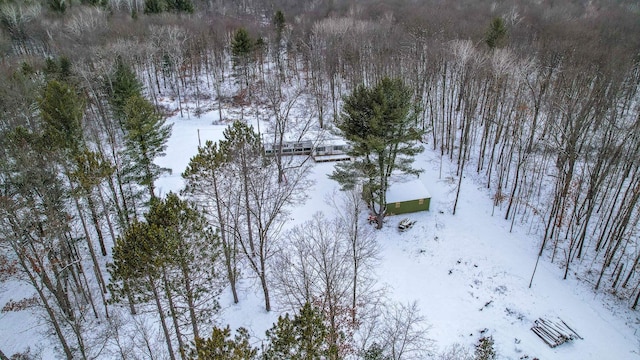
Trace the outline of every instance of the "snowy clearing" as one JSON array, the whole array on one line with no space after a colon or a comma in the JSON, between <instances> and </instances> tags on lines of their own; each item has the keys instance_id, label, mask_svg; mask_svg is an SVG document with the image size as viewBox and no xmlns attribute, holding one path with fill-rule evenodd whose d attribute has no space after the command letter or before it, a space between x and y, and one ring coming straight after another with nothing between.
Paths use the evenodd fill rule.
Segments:
<instances>
[{"instance_id":1,"label":"snowy clearing","mask_svg":"<svg viewBox=\"0 0 640 360\"><path fill-rule=\"evenodd\" d=\"M455 168L444 159L440 178L440 157L426 146L425 152L417 157L415 166L424 169L420 179L432 195L431 211L390 217L377 238L382 247L379 275L381 282L387 286L393 299L403 302L417 301L431 328L429 334L441 350L454 343L473 346L482 335L493 335L499 358L510 359L592 359L627 359L640 358L640 315L601 293L596 295L588 285L573 278L562 280L562 271L543 257L538 266L532 287L528 287L539 247L539 236L515 225L513 232L509 233L510 223L498 215L492 216L492 201L488 192L475 179L465 178L462 185L461 201L455 216L451 214L455 193ZM217 115L207 114L199 119L176 119L166 158L161 159L160 164L174 169L173 175L159 180L158 187L162 192L179 190L183 184L179 174L197 150L199 132L201 142L218 139L225 126L211 124ZM227 305L222 317L234 327L243 326L251 329L258 340L277 318L277 310L268 314L262 309L259 292L256 287L255 295L246 295L238 306ZM333 169L334 163L314 164L312 176L317 183L308 192L309 198L303 206L293 212L291 226L309 219L320 210L330 216L332 211L325 201L327 195L337 190L339 185L326 177ZM539 317L560 317L585 339L571 341L552 349L530 330ZM397 222L406 217L417 221L413 228L401 233L397 229ZM222 302L231 303L224 293ZM249 287L252 281L245 281L245 287Z\"/></svg>"}]
</instances>

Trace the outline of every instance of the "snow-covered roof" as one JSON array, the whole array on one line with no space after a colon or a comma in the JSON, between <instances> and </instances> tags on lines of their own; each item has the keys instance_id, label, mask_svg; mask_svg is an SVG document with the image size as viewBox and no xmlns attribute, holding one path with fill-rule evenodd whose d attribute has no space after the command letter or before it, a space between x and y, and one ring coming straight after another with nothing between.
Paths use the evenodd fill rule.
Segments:
<instances>
[{"instance_id":1,"label":"snow-covered roof","mask_svg":"<svg viewBox=\"0 0 640 360\"><path fill-rule=\"evenodd\" d=\"M430 194L422 182L417 178L409 181L395 183L391 184L387 190L386 195L387 203L392 203L408 201L413 200L430 198L432 196Z\"/></svg>"},{"instance_id":2,"label":"snow-covered roof","mask_svg":"<svg viewBox=\"0 0 640 360\"><path fill-rule=\"evenodd\" d=\"M315 144L336 145L342 145L347 144L346 140L339 136L325 129L318 130L310 130L306 131L301 135L297 132L288 132L284 134L283 139L286 142L296 142L311 141ZM266 143L272 142L278 137L275 133L267 131L261 134L262 140Z\"/></svg>"},{"instance_id":3,"label":"snow-covered roof","mask_svg":"<svg viewBox=\"0 0 640 360\"><path fill-rule=\"evenodd\" d=\"M329 146L344 145L348 145L348 144L345 139L339 138L323 138L325 139L320 139L317 145L318 146Z\"/></svg>"}]
</instances>

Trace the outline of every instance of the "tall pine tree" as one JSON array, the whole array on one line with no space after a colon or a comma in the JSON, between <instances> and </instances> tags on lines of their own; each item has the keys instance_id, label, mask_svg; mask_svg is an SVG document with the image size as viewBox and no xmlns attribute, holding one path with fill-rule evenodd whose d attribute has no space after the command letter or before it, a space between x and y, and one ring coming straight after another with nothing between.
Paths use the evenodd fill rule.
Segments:
<instances>
[{"instance_id":1,"label":"tall pine tree","mask_svg":"<svg viewBox=\"0 0 640 360\"><path fill-rule=\"evenodd\" d=\"M71 236L71 215L67 210L68 195L55 163L51 159L49 145L44 143L40 134L35 134L21 127L1 133L0 170L0 187L2 191L0 198L0 237L2 241L3 252L17 263L22 279L33 287L37 294L39 302L46 314L48 325L52 326L67 359L74 359L76 352L73 346L73 340L66 331L66 325L71 324L77 319L73 294L84 294L78 283L70 280L80 275L79 269L80 259L76 257Z\"/></svg>"},{"instance_id":2,"label":"tall pine tree","mask_svg":"<svg viewBox=\"0 0 640 360\"><path fill-rule=\"evenodd\" d=\"M170 192L165 199L153 198L144 222L134 222L116 242L113 252L113 263L109 267L112 281L109 287L114 302L119 302L132 295L135 304L145 304L153 300L159 316L169 351L173 352L172 340L177 339L179 352L185 356L186 346L193 338L199 338L201 325L208 324L219 308L217 297L220 292L220 287L217 278L217 261L220 251L218 238L208 226L202 215L189 204ZM173 330L170 330L169 322L173 323Z\"/></svg>"},{"instance_id":3,"label":"tall pine tree","mask_svg":"<svg viewBox=\"0 0 640 360\"><path fill-rule=\"evenodd\" d=\"M144 197L139 188L131 185L135 182L133 177L126 174L130 171L136 170L131 165L126 153L119 151L122 147L123 136L126 132L125 123L125 106L128 100L135 96L142 96L142 85L132 70L119 56L116 60L116 67L113 73L105 84L113 118L108 120L116 120L105 122L105 128L108 141L111 147L115 173L115 182L118 192L112 186L112 191L118 217L118 222L122 229L126 229L132 219L137 217L138 202Z\"/></svg>"},{"instance_id":4,"label":"tall pine tree","mask_svg":"<svg viewBox=\"0 0 640 360\"><path fill-rule=\"evenodd\" d=\"M193 13L194 11L194 6L191 0L167 0L167 4L169 9L174 11L176 12Z\"/></svg>"},{"instance_id":5,"label":"tall pine tree","mask_svg":"<svg viewBox=\"0 0 640 360\"><path fill-rule=\"evenodd\" d=\"M59 150L68 150L72 153L76 152L81 148L83 140L81 121L84 113L85 104L83 99L79 96L74 88L66 83L56 80L51 80L46 84L39 106L44 128L44 138L52 149Z\"/></svg>"},{"instance_id":6,"label":"tall pine tree","mask_svg":"<svg viewBox=\"0 0 640 360\"><path fill-rule=\"evenodd\" d=\"M140 96L134 95L125 102L124 113L125 143L126 148L125 153L129 161L129 169L126 173L134 182L147 188L151 198L156 197L154 183L163 173L171 173L170 169L161 167L154 163L155 158L165 155L166 144L171 134L172 125L166 125L164 116L158 112L154 106L147 100Z\"/></svg>"},{"instance_id":7,"label":"tall pine tree","mask_svg":"<svg viewBox=\"0 0 640 360\"><path fill-rule=\"evenodd\" d=\"M109 264L109 272L111 276L111 282L109 286L113 302L119 302L126 297L133 296L134 303L145 303L149 301L154 302L163 332L171 360L175 360L171 334L166 317L166 310L163 304L162 289L162 275L164 266L169 259L170 245L165 239L162 229L149 223L134 221L130 226L116 241L113 251L113 263Z\"/></svg>"},{"instance_id":8,"label":"tall pine tree","mask_svg":"<svg viewBox=\"0 0 640 360\"><path fill-rule=\"evenodd\" d=\"M160 229L166 242L167 258L165 265L168 274L167 279L170 286L169 291L175 292L175 297L187 306L186 319L179 321L189 324L190 330L196 338L200 337L200 325L209 322L219 307L217 297L220 292L218 276L218 268L220 253L220 242L217 236L210 227L202 214L186 201L179 198L177 194L171 192L163 199L154 199L148 212L145 216L148 223Z\"/></svg>"},{"instance_id":9,"label":"tall pine tree","mask_svg":"<svg viewBox=\"0 0 640 360\"><path fill-rule=\"evenodd\" d=\"M254 51L257 43L252 39L247 30L243 28L239 28L234 35L231 44L231 49L234 68L237 71L240 78L240 84L242 89L248 87L250 74L249 73L250 64L254 61Z\"/></svg>"},{"instance_id":10,"label":"tall pine tree","mask_svg":"<svg viewBox=\"0 0 640 360\"><path fill-rule=\"evenodd\" d=\"M106 84L109 97L109 101L114 115L116 119L122 122L124 117L124 111L125 105L128 99L134 96L141 96L143 87L130 67L123 61L121 57L118 57L116 61L116 68L111 77L110 82Z\"/></svg>"},{"instance_id":11,"label":"tall pine tree","mask_svg":"<svg viewBox=\"0 0 640 360\"><path fill-rule=\"evenodd\" d=\"M508 38L508 34L505 22L501 17L497 17L492 20L488 29L485 35L485 42L490 49L501 48L505 46Z\"/></svg>"},{"instance_id":12,"label":"tall pine tree","mask_svg":"<svg viewBox=\"0 0 640 360\"><path fill-rule=\"evenodd\" d=\"M236 222L233 204L240 203L233 200L242 198L239 193L233 190L238 188L235 181L231 178L229 170L226 164L228 160L226 154L220 150L218 144L208 140L204 146L198 147L198 152L190 161L182 175L186 183L183 193L187 194L190 198L203 207L203 211L208 214L209 220L218 228L223 251L227 278L235 304L239 302L237 290L237 283L240 277L239 262L239 240L234 226Z\"/></svg>"},{"instance_id":13,"label":"tall pine tree","mask_svg":"<svg viewBox=\"0 0 640 360\"><path fill-rule=\"evenodd\" d=\"M99 153L85 149L75 155L73 160L76 167L69 175L70 180L78 185L75 191L77 195L86 199L91 214L91 218L99 241L101 252L103 256L107 256L107 250L100 225L99 215L94 197L94 193L99 192L99 187L114 171L112 164Z\"/></svg>"},{"instance_id":14,"label":"tall pine tree","mask_svg":"<svg viewBox=\"0 0 640 360\"><path fill-rule=\"evenodd\" d=\"M342 115L338 121L337 126L351 146L348 154L355 160L337 164L335 171L329 176L340 183L344 190L353 189L360 181L363 186L363 197L378 220L378 228L382 227L383 219L386 213L386 192L390 184L389 179L395 172L407 174L419 174L418 170L412 168L414 156L422 151L422 147L418 143L423 133L416 124L415 106L412 100L412 90L399 79L384 78L373 88L358 86L349 97L345 97Z\"/></svg>"}]
</instances>

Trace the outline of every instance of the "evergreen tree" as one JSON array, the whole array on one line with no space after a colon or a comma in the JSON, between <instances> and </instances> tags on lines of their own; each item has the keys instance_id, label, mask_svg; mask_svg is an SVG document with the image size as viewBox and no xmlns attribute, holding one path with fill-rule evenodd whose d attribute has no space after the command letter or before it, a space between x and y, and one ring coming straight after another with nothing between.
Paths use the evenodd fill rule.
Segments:
<instances>
[{"instance_id":1,"label":"evergreen tree","mask_svg":"<svg viewBox=\"0 0 640 360\"><path fill-rule=\"evenodd\" d=\"M157 157L165 155L166 143L171 134L172 125L165 125L165 119L149 101L135 94L126 101L124 109L124 119L126 154L130 162L126 174L137 184L147 187L151 198L156 197L154 181L163 174L172 172L167 168L162 168L153 162Z\"/></svg>"},{"instance_id":2,"label":"evergreen tree","mask_svg":"<svg viewBox=\"0 0 640 360\"><path fill-rule=\"evenodd\" d=\"M176 291L179 298L183 299L188 309L188 321L195 337L199 337L199 325L210 320L219 307L217 300L220 290L216 285L218 274L217 264L220 253L220 242L217 236L208 225L202 214L186 201L179 198L177 194L171 192L163 199L154 199L149 210L145 217L148 223L161 229L163 238L167 241L167 260L165 267L170 270L169 277L172 284L171 289ZM197 304L207 304L202 306Z\"/></svg>"},{"instance_id":3,"label":"evergreen tree","mask_svg":"<svg viewBox=\"0 0 640 360\"><path fill-rule=\"evenodd\" d=\"M501 17L495 17L491 22L487 31L485 35L485 42L489 47L491 49L500 48L505 47L508 35L506 25L504 21Z\"/></svg>"},{"instance_id":4,"label":"evergreen tree","mask_svg":"<svg viewBox=\"0 0 640 360\"><path fill-rule=\"evenodd\" d=\"M195 338L199 338L200 326L209 322L219 308L217 297L220 291L217 281L217 259L219 255L219 241L200 213L173 193L169 193L165 199L153 198L144 222L134 221L121 237L117 239L113 252L113 263L108 267L113 281L109 286L114 302L120 302L126 296L133 295L135 303L142 304L154 299L167 340L167 346L171 349L171 339L164 311L168 311L179 346L180 352L184 352L189 341L185 334L192 333Z\"/></svg>"},{"instance_id":5,"label":"evergreen tree","mask_svg":"<svg viewBox=\"0 0 640 360\"><path fill-rule=\"evenodd\" d=\"M107 249L99 222L99 217L94 198L94 192L114 171L112 164L99 153L86 149L75 154L73 161L76 167L69 175L69 179L78 186L74 195L85 198L91 213L91 218L98 237L101 252L103 256L107 256Z\"/></svg>"},{"instance_id":6,"label":"evergreen tree","mask_svg":"<svg viewBox=\"0 0 640 360\"><path fill-rule=\"evenodd\" d=\"M52 58L48 56L45 60L45 63L43 71L44 71L45 75L49 76L53 76L59 72L59 66L57 62Z\"/></svg>"},{"instance_id":7,"label":"evergreen tree","mask_svg":"<svg viewBox=\"0 0 640 360\"><path fill-rule=\"evenodd\" d=\"M82 145L83 139L81 122L83 117L85 104L83 99L78 95L75 89L66 83L55 80L50 80L46 86L39 104L44 130L44 138L53 149L67 149L72 152L78 151Z\"/></svg>"},{"instance_id":8,"label":"evergreen tree","mask_svg":"<svg viewBox=\"0 0 640 360\"><path fill-rule=\"evenodd\" d=\"M263 166L262 149L259 137L252 127L237 121L223 131L224 140L220 142L220 150L225 156L226 165L232 173L239 175L240 179L242 198L247 227L247 240L252 254L255 254L255 247L252 228L252 212L250 208L250 195L249 184L251 175L258 173L256 169Z\"/></svg>"},{"instance_id":9,"label":"evergreen tree","mask_svg":"<svg viewBox=\"0 0 640 360\"><path fill-rule=\"evenodd\" d=\"M56 80L68 82L72 74L72 64L69 58L65 56L63 56L56 60L50 57L45 60L45 66L43 70L48 80L49 79L56 79Z\"/></svg>"},{"instance_id":10,"label":"evergreen tree","mask_svg":"<svg viewBox=\"0 0 640 360\"><path fill-rule=\"evenodd\" d=\"M187 359L190 360L251 360L257 358L257 349L253 348L249 342L249 334L247 330L243 328L239 328L236 333L235 337L231 340L231 331L229 327L222 329L215 326L210 337L206 339L196 338L194 342L195 348L190 349Z\"/></svg>"},{"instance_id":11,"label":"evergreen tree","mask_svg":"<svg viewBox=\"0 0 640 360\"><path fill-rule=\"evenodd\" d=\"M0 187L2 191L0 198L0 237L3 249L9 257L16 260L22 279L32 286L37 294L39 303L46 314L47 324L51 325L68 359L75 358L72 337L64 330L75 326L80 317L85 315L81 310L86 304L78 304L74 295L87 296L88 292L83 284L72 280L78 278L83 272L72 227L72 216L68 211L68 190L61 177L49 144L44 142L42 135L31 132L21 127L1 133L0 170ZM76 333L76 339L81 340L82 334Z\"/></svg>"},{"instance_id":12,"label":"evergreen tree","mask_svg":"<svg viewBox=\"0 0 640 360\"><path fill-rule=\"evenodd\" d=\"M69 81L70 78L72 74L72 65L71 61L68 57L64 56L62 56L59 60L59 72L60 80L65 81Z\"/></svg>"},{"instance_id":13,"label":"evergreen tree","mask_svg":"<svg viewBox=\"0 0 640 360\"><path fill-rule=\"evenodd\" d=\"M64 174L68 180L67 187L76 209L75 213L81 224L87 246L93 262L93 269L102 291L100 292L107 314L106 286L93 244L92 235L85 219L85 211L81 203L82 199L86 202L89 208L94 229L98 237L102 254L106 256L107 251L100 224L98 212L93 193L95 189L110 173L110 166L102 159L87 149L83 135L81 123L84 113L84 99L79 96L71 85L51 79L47 84L40 104L41 116L43 120L43 140L48 147L49 153L58 171Z\"/></svg>"},{"instance_id":14,"label":"evergreen tree","mask_svg":"<svg viewBox=\"0 0 640 360\"><path fill-rule=\"evenodd\" d=\"M191 0L167 0L167 6L169 10L172 10L177 12L192 13L194 12L194 8L193 4Z\"/></svg>"},{"instance_id":15,"label":"evergreen tree","mask_svg":"<svg viewBox=\"0 0 640 360\"><path fill-rule=\"evenodd\" d=\"M227 166L227 156L225 152L220 150L218 144L208 140L204 146L198 148L198 152L190 161L182 176L185 180L186 184L184 191L188 195L203 207L204 212L208 214L218 229L221 240L227 277L235 303L239 302L236 285L240 275L240 271L238 267L239 253L238 232L234 231L234 225L237 221L233 215L237 213L233 205L240 202L232 200L241 198L241 194L233 190L238 188L235 183Z\"/></svg>"},{"instance_id":16,"label":"evergreen tree","mask_svg":"<svg viewBox=\"0 0 640 360\"><path fill-rule=\"evenodd\" d=\"M284 68L282 64L282 42L284 30L285 30L286 22L284 14L281 10L277 10L272 20L273 25L275 29L274 54L276 63L280 76L280 80L283 81L284 79Z\"/></svg>"},{"instance_id":17,"label":"evergreen tree","mask_svg":"<svg viewBox=\"0 0 640 360\"><path fill-rule=\"evenodd\" d=\"M273 24L276 30L277 35L280 40L281 38L283 30L284 32L285 24L285 18L284 14L281 10L277 10L272 21Z\"/></svg>"},{"instance_id":18,"label":"evergreen tree","mask_svg":"<svg viewBox=\"0 0 640 360\"><path fill-rule=\"evenodd\" d=\"M277 322L266 334L269 344L265 354L265 359L312 360L320 360L334 357L335 353L335 349L331 349L327 341L328 331L323 322L322 313L307 302L302 308L298 314L291 319L288 314L279 317Z\"/></svg>"},{"instance_id":19,"label":"evergreen tree","mask_svg":"<svg viewBox=\"0 0 640 360\"><path fill-rule=\"evenodd\" d=\"M84 4L88 4L88 5L105 7L105 9L108 5L108 0L82 0L81 2Z\"/></svg>"},{"instance_id":20,"label":"evergreen tree","mask_svg":"<svg viewBox=\"0 0 640 360\"><path fill-rule=\"evenodd\" d=\"M244 58L248 58L254 50L255 43L245 28L239 28L235 33L231 45L232 54L234 58L234 62L240 62Z\"/></svg>"},{"instance_id":21,"label":"evergreen tree","mask_svg":"<svg viewBox=\"0 0 640 360\"><path fill-rule=\"evenodd\" d=\"M161 281L164 267L170 253L170 245L164 236L162 229L157 226L144 222L134 221L124 233L117 238L113 250L113 263L109 264L109 271L111 278L109 289L112 296L112 302L119 302L126 297L132 296L135 303L144 303L154 299L157 313L159 316L170 358L175 360L175 356L165 313L166 311L161 300Z\"/></svg>"},{"instance_id":22,"label":"evergreen tree","mask_svg":"<svg viewBox=\"0 0 640 360\"><path fill-rule=\"evenodd\" d=\"M123 120L125 104L128 99L134 96L141 96L143 87L130 67L125 64L121 57L118 57L116 61L116 68L112 76L111 82L107 84L107 88L109 95L109 99L114 115L119 121Z\"/></svg>"},{"instance_id":23,"label":"evergreen tree","mask_svg":"<svg viewBox=\"0 0 640 360\"><path fill-rule=\"evenodd\" d=\"M362 358L364 360L391 360L390 356L386 355L384 350L379 344L374 342L374 343L365 350L363 351Z\"/></svg>"},{"instance_id":24,"label":"evergreen tree","mask_svg":"<svg viewBox=\"0 0 640 360\"><path fill-rule=\"evenodd\" d=\"M191 0L145 0L144 11L145 14L159 14L165 11L171 11L189 13L193 13L195 9L193 4Z\"/></svg>"},{"instance_id":25,"label":"evergreen tree","mask_svg":"<svg viewBox=\"0 0 640 360\"><path fill-rule=\"evenodd\" d=\"M256 42L252 39L247 30L243 28L239 28L235 33L231 43L231 49L234 68L239 71L242 78L241 83L245 88L249 83L249 67L253 60L253 56L256 45Z\"/></svg>"},{"instance_id":26,"label":"evergreen tree","mask_svg":"<svg viewBox=\"0 0 640 360\"><path fill-rule=\"evenodd\" d=\"M144 7L144 13L147 14L158 14L164 12L166 8L166 4L164 0L145 0Z\"/></svg>"},{"instance_id":27,"label":"evergreen tree","mask_svg":"<svg viewBox=\"0 0 640 360\"><path fill-rule=\"evenodd\" d=\"M67 1L65 0L48 0L49 7L54 11L56 12L63 13L66 11L67 7Z\"/></svg>"},{"instance_id":28,"label":"evergreen tree","mask_svg":"<svg viewBox=\"0 0 640 360\"><path fill-rule=\"evenodd\" d=\"M343 135L352 147L348 153L355 160L338 164L335 171L329 177L339 182L344 190L353 189L357 183L363 182L363 197L378 220L378 228L381 228L386 211L386 192L389 186L389 179L396 171L407 174L418 174L419 172L411 167L415 155L422 151L422 147L417 143L421 138L423 132L416 126L416 117L415 108L412 102L412 90L399 79L384 78L373 88L358 86L351 95L345 98L342 115L337 124Z\"/></svg>"},{"instance_id":29,"label":"evergreen tree","mask_svg":"<svg viewBox=\"0 0 640 360\"><path fill-rule=\"evenodd\" d=\"M111 282L109 286L113 302L119 302L126 294L127 287L131 289L135 295L135 302L140 303L148 301L150 297L146 290L148 279L158 279L160 266L164 259L164 243L157 234L157 230L147 223L135 221L123 234L116 239L113 250L113 261L109 266L109 272L111 276Z\"/></svg>"},{"instance_id":30,"label":"evergreen tree","mask_svg":"<svg viewBox=\"0 0 640 360\"><path fill-rule=\"evenodd\" d=\"M115 65L115 69L105 84L107 94L113 117L118 122L108 122L105 128L108 140L113 149L113 159L115 167L115 178L120 197L114 192L119 223L122 229L127 228L131 219L138 216L138 203L145 197L138 187L130 185L136 181L127 173L135 170L131 163L131 159L127 159L128 153L119 153L114 150L121 148L122 135L127 133L125 124L126 120L125 111L125 105L130 98L142 96L142 85L132 70L121 57L117 57Z\"/></svg>"}]
</instances>

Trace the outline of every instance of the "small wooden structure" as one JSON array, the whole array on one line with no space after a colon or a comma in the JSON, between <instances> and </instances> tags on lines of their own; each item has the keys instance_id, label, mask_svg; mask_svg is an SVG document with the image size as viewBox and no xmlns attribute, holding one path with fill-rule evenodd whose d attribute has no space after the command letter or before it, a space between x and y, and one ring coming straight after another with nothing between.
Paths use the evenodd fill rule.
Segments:
<instances>
[{"instance_id":1,"label":"small wooden structure","mask_svg":"<svg viewBox=\"0 0 640 360\"><path fill-rule=\"evenodd\" d=\"M423 211L429 211L431 196L422 182L417 178L411 181L394 183L388 188L386 195L387 204L386 211L388 215L393 215Z\"/></svg>"},{"instance_id":2,"label":"small wooden structure","mask_svg":"<svg viewBox=\"0 0 640 360\"><path fill-rule=\"evenodd\" d=\"M530 329L548 345L552 348L554 348L570 340L584 339L579 335L562 320L558 318L555 320L540 318L534 322L535 325Z\"/></svg>"}]
</instances>

